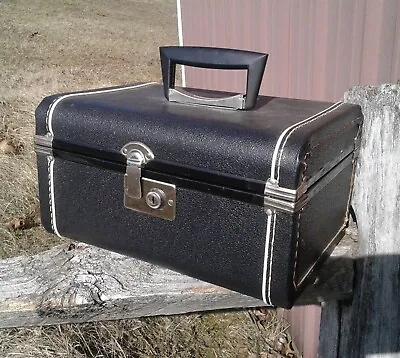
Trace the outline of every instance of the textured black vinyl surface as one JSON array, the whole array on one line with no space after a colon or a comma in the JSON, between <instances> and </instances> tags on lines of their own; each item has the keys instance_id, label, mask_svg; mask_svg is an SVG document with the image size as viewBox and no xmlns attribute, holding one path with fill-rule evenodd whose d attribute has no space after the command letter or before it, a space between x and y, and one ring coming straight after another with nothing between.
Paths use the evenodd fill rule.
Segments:
<instances>
[{"instance_id":1,"label":"textured black vinyl surface","mask_svg":"<svg viewBox=\"0 0 400 358\"><path fill-rule=\"evenodd\" d=\"M267 215L262 207L197 191L177 188L177 218L173 221L166 221L126 209L123 205L123 174L55 158L54 169L55 225L61 235L145 260L242 293L262 299L262 286L267 226ZM346 208L350 187L348 178L352 169L350 164L321 191L316 195L300 213L300 224L298 214L277 213L270 233L266 278L271 304L281 307L290 308L299 294L294 286L316 261L320 259L320 255L345 221ZM45 155L38 154L39 183L42 223L48 231L54 232L50 213L48 163Z\"/></svg>"},{"instance_id":2,"label":"textured black vinyl surface","mask_svg":"<svg viewBox=\"0 0 400 358\"><path fill-rule=\"evenodd\" d=\"M347 206L349 199L350 189L352 170L352 162L349 165L324 187L320 192L315 195L300 213L300 217L298 249L298 256L296 268L296 283L300 280L320 257L322 253L328 246L339 230L346 222L347 218Z\"/></svg>"},{"instance_id":3,"label":"textured black vinyl surface","mask_svg":"<svg viewBox=\"0 0 400 358\"><path fill-rule=\"evenodd\" d=\"M37 155L38 180L40 201L41 223L48 232L53 232L51 221L50 209L49 186L49 181L48 160L46 155L41 153Z\"/></svg>"},{"instance_id":4,"label":"textured black vinyl surface","mask_svg":"<svg viewBox=\"0 0 400 358\"><path fill-rule=\"evenodd\" d=\"M305 166L303 175L305 180L312 178L320 171L328 166L333 167L339 159L354 151L354 141L357 135L362 118L360 107L346 104L342 104L334 111L322 117L314 123L307 124L307 128L302 127L292 134L291 140L298 142L309 134L306 133L311 133L307 144L304 148L305 150L300 157ZM290 172L285 171L289 168L285 165L282 169L282 177L281 186L290 185L286 178L290 178ZM284 151L284 158L289 155L290 151ZM288 148L292 145L289 143ZM285 161L290 159L282 159Z\"/></svg>"},{"instance_id":5,"label":"textured black vinyl surface","mask_svg":"<svg viewBox=\"0 0 400 358\"><path fill-rule=\"evenodd\" d=\"M273 304L276 305L275 302L279 302L278 307L291 308L296 298L297 298L293 283L293 279L295 256L295 239L297 236L297 226L296 226L292 215L280 212L276 212L276 218L275 229L272 227L275 234L270 242L271 246L269 261L271 265L271 272L267 271L267 280L271 273L270 297Z\"/></svg>"},{"instance_id":6,"label":"textured black vinyl surface","mask_svg":"<svg viewBox=\"0 0 400 358\"><path fill-rule=\"evenodd\" d=\"M161 85L153 84L144 87L66 98L59 102L53 113L52 126L56 140L78 143L116 153L129 141L141 141L151 148L157 159L228 174L250 179L266 181L270 175L272 157L275 146L280 135L285 129L329 107L331 103L260 96L254 110L246 111L238 111L170 103L165 99ZM281 186L289 188L297 188L303 171L302 160L311 144L320 138L328 141L325 128L330 128L334 131L342 117L351 122L353 118L347 114L358 112L360 107L346 104L337 111L296 131L287 142L280 162L281 170ZM55 101L55 96L44 100L37 110L37 134L44 134L49 105ZM338 156L337 149L324 155L322 162L334 160ZM354 137L354 133L349 126L349 131L343 131L340 137L347 137L349 143Z\"/></svg>"},{"instance_id":7,"label":"textured black vinyl surface","mask_svg":"<svg viewBox=\"0 0 400 358\"><path fill-rule=\"evenodd\" d=\"M54 172L56 225L61 235L109 249L149 261L252 296L261 298L261 291L266 225L266 216L262 207L185 189L177 188L177 216L173 222L156 218L127 209L123 205L123 175L121 174L66 161L56 158Z\"/></svg>"}]
</instances>

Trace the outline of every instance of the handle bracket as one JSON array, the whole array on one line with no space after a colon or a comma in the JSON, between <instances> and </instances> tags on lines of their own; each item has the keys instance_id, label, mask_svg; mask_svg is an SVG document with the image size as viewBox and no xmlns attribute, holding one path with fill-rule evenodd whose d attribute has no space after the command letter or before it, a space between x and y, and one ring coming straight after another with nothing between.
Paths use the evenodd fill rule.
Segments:
<instances>
[{"instance_id":1,"label":"handle bracket","mask_svg":"<svg viewBox=\"0 0 400 358\"><path fill-rule=\"evenodd\" d=\"M187 104L198 105L205 105L209 106L222 107L232 109L245 109L245 97L241 94L236 95L228 97L218 98L214 98L199 96L188 92L181 89L178 90L171 88L169 90L169 101Z\"/></svg>"}]
</instances>

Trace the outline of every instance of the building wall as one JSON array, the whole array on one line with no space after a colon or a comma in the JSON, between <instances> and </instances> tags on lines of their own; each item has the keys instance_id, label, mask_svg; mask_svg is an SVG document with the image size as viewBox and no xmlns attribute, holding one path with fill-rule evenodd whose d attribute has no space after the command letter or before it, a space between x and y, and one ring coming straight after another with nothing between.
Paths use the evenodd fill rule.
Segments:
<instances>
[{"instance_id":1,"label":"building wall","mask_svg":"<svg viewBox=\"0 0 400 358\"><path fill-rule=\"evenodd\" d=\"M333 101L339 100L347 89L357 84L366 85L400 80L400 0L217 0L177 0L180 31L180 43L185 45L227 47L253 50L268 53L269 57L260 93L276 96ZM292 333L305 358L316 356L320 316L320 307L295 308L285 314L291 324ZM207 88L241 92L245 90L246 74L242 71L222 71L185 68L183 76L188 87Z\"/></svg>"},{"instance_id":2,"label":"building wall","mask_svg":"<svg viewBox=\"0 0 400 358\"><path fill-rule=\"evenodd\" d=\"M327 100L335 101L340 98L347 89L356 84L373 84L400 79L400 0L394 0L200 0L181 0L183 44L228 47L259 51L269 53L269 58L261 89L262 93L270 95ZM187 85L234 90L242 90L245 84L245 74L231 71L199 70L187 68L186 73Z\"/></svg>"}]
</instances>

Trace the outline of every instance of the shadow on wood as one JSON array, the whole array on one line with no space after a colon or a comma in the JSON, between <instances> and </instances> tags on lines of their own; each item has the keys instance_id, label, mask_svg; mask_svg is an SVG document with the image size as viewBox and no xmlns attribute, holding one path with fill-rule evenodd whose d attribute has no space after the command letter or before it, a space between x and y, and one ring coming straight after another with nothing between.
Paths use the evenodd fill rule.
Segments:
<instances>
[{"instance_id":1,"label":"shadow on wood","mask_svg":"<svg viewBox=\"0 0 400 358\"><path fill-rule=\"evenodd\" d=\"M357 218L359 241L359 251L357 255L354 292L352 302L341 302L327 303L322 310L319 356L325 358L350 357L377 357L385 354L384 358L400 357L400 181L400 84L386 84L378 86L355 87L345 94L345 102L360 104L364 115L363 131L356 169L354 191L352 202Z\"/></svg>"},{"instance_id":2,"label":"shadow on wood","mask_svg":"<svg viewBox=\"0 0 400 358\"><path fill-rule=\"evenodd\" d=\"M384 357L400 357L400 302L395 298L400 291L400 255L385 255L360 258L356 259L356 276L362 278L356 285L353 299L323 304L321 321L320 352L319 356L324 358L337 357L372 357L379 354L396 353ZM371 287L375 287L375 292L371 291Z\"/></svg>"}]
</instances>

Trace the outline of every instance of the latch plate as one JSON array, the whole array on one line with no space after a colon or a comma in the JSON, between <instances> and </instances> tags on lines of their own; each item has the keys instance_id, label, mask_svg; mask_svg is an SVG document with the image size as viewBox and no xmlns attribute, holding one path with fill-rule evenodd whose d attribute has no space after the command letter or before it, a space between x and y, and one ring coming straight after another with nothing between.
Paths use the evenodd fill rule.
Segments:
<instances>
[{"instance_id":1,"label":"latch plate","mask_svg":"<svg viewBox=\"0 0 400 358\"><path fill-rule=\"evenodd\" d=\"M168 220L174 220L176 213L176 189L175 185L141 177L142 168L145 164L154 159L154 155L150 148L144 144L139 142L129 142L121 149L121 153L127 158L126 172L124 178L124 206L129 209L139 212L148 214L152 216Z\"/></svg>"},{"instance_id":2,"label":"latch plate","mask_svg":"<svg viewBox=\"0 0 400 358\"><path fill-rule=\"evenodd\" d=\"M142 199L138 199L128 196L125 192L124 199L124 203L125 207L131 210L147 214L156 217L172 221L175 219L176 213L176 186L172 184L161 182L146 178L141 178ZM153 208L147 203L146 198L153 192L159 194L160 192L164 194L163 203L157 208Z\"/></svg>"}]
</instances>

